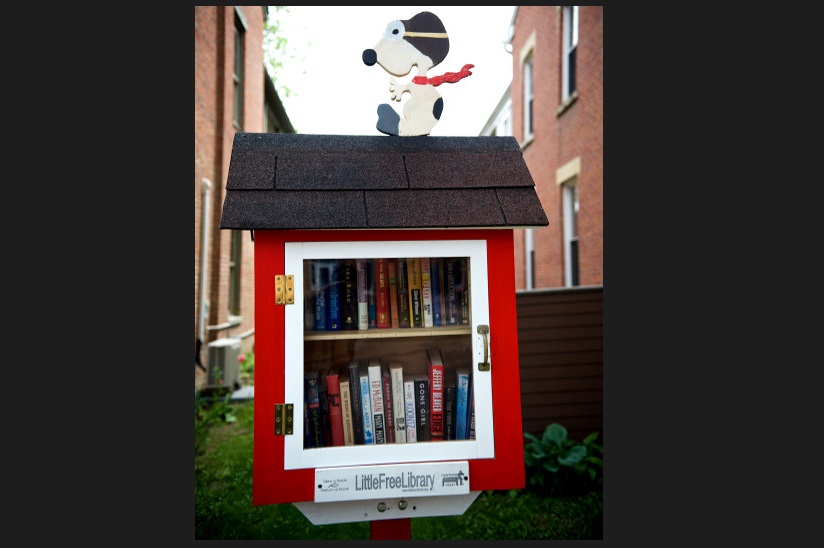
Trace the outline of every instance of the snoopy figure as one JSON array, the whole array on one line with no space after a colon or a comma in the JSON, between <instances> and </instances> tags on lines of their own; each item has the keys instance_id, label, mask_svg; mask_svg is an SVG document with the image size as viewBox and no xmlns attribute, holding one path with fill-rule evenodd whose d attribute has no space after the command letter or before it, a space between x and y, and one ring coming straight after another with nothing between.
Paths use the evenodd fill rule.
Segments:
<instances>
[{"instance_id":1,"label":"snoopy figure","mask_svg":"<svg viewBox=\"0 0 824 548\"><path fill-rule=\"evenodd\" d=\"M458 73L448 73L432 78L426 76L428 70L437 65L445 58L449 50L449 40L444 25L434 13L424 11L407 20L393 20L387 26L383 36L373 49L363 50L362 59L367 66L378 64L391 75L389 89L391 99L400 103L403 93L409 93L409 97L403 107L403 118L387 103L379 105L377 110L378 118L376 128L382 133L393 136L428 136L443 112L443 99L435 88L442 83L454 83L472 74L469 69L475 66L467 63ZM393 76L407 76L416 65L418 74L407 84L398 84Z\"/></svg>"}]
</instances>

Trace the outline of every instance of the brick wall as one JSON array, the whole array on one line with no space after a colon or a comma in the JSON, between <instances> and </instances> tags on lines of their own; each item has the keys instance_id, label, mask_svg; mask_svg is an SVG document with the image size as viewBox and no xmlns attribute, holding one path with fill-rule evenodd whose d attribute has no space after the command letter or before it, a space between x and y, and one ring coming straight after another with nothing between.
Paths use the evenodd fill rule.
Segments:
<instances>
[{"instance_id":1,"label":"brick wall","mask_svg":"<svg viewBox=\"0 0 824 548\"><path fill-rule=\"evenodd\" d=\"M577 52L577 100L559 116L556 112L561 104L562 14L560 6L519 6L513 38L513 78L511 87L514 137L522 144L525 160L536 184L536 189L549 220L548 227L534 229L536 288L563 287L565 283L561 187L556 182L556 170L577 157L581 158L581 170L578 176L579 210L578 220L580 285L597 285L603 282L603 6L580 6L579 11L579 38ZM533 66L533 141L525 143L523 120L523 82L521 54L534 35ZM516 238L516 283L519 290L525 287L523 231L518 231Z\"/></svg>"}]
</instances>

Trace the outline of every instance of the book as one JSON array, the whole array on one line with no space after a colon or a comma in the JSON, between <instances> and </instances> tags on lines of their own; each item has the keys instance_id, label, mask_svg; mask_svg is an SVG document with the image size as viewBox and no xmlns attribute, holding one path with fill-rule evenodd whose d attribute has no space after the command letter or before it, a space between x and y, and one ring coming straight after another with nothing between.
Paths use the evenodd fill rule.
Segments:
<instances>
[{"instance_id":1,"label":"book","mask_svg":"<svg viewBox=\"0 0 824 548\"><path fill-rule=\"evenodd\" d=\"M411 327L410 303L409 299L407 270L405 258L399 258L395 260L396 264L396 281L398 305L399 328L407 328Z\"/></svg>"},{"instance_id":2,"label":"book","mask_svg":"<svg viewBox=\"0 0 824 548\"><path fill-rule=\"evenodd\" d=\"M444 440L455 440L455 398L456 388L453 383L445 387L444 392Z\"/></svg>"},{"instance_id":3,"label":"book","mask_svg":"<svg viewBox=\"0 0 824 548\"><path fill-rule=\"evenodd\" d=\"M368 328L373 329L377 328L377 315L376 292L376 286L377 282L376 277L376 262L372 259L367 259L367 288L368 322Z\"/></svg>"},{"instance_id":4,"label":"book","mask_svg":"<svg viewBox=\"0 0 824 548\"><path fill-rule=\"evenodd\" d=\"M382 329L391 327L389 292L389 275L388 268L389 260L385 258L377 258L376 263L377 278L376 287L377 328Z\"/></svg>"},{"instance_id":5,"label":"book","mask_svg":"<svg viewBox=\"0 0 824 548\"><path fill-rule=\"evenodd\" d=\"M350 383L351 399L351 412L352 416L354 441L355 445L360 445L364 444L364 432L363 409L360 381L360 369L358 360L352 360L348 366Z\"/></svg>"},{"instance_id":6,"label":"book","mask_svg":"<svg viewBox=\"0 0 824 548\"><path fill-rule=\"evenodd\" d=\"M368 377L370 393L370 399L372 415L372 424L375 444L386 444L386 435L382 378L381 373L380 359L370 359L368 367Z\"/></svg>"},{"instance_id":7,"label":"book","mask_svg":"<svg viewBox=\"0 0 824 548\"><path fill-rule=\"evenodd\" d=\"M338 260L334 259L326 260L326 264L329 271L329 283L327 291L327 305L328 309L327 316L327 330L332 331L336 331L341 329L340 284L341 281Z\"/></svg>"},{"instance_id":8,"label":"book","mask_svg":"<svg viewBox=\"0 0 824 548\"><path fill-rule=\"evenodd\" d=\"M408 258L406 262L408 291L410 304L410 323L411 327L423 327L422 295L421 276L421 263L420 258Z\"/></svg>"},{"instance_id":9,"label":"book","mask_svg":"<svg viewBox=\"0 0 824 548\"><path fill-rule=\"evenodd\" d=\"M397 274L397 267L395 259L388 259L387 262L388 273L390 316L390 328L399 328L400 326L399 320L398 301Z\"/></svg>"},{"instance_id":10,"label":"book","mask_svg":"<svg viewBox=\"0 0 824 548\"><path fill-rule=\"evenodd\" d=\"M339 381L341 398L340 399L342 416L344 445L355 445L354 426L352 410L351 392L348 371L341 372Z\"/></svg>"},{"instance_id":11,"label":"book","mask_svg":"<svg viewBox=\"0 0 824 548\"><path fill-rule=\"evenodd\" d=\"M395 362L391 362L389 366L392 394L392 402L393 426L395 439L395 443L406 443L406 405L404 389L404 383L403 366L399 363Z\"/></svg>"},{"instance_id":12,"label":"book","mask_svg":"<svg viewBox=\"0 0 824 548\"><path fill-rule=\"evenodd\" d=\"M430 258L426 257L420 258L421 282L421 287L423 322L423 327L433 327L433 303Z\"/></svg>"},{"instance_id":13,"label":"book","mask_svg":"<svg viewBox=\"0 0 824 548\"><path fill-rule=\"evenodd\" d=\"M329 414L329 421L331 433L331 446L344 446L344 431L340 377L339 369L333 366L328 371L326 375L326 379Z\"/></svg>"},{"instance_id":14,"label":"book","mask_svg":"<svg viewBox=\"0 0 824 548\"><path fill-rule=\"evenodd\" d=\"M359 365L359 380L362 405L361 405L363 429L363 444L375 444L373 425L373 419L371 403L371 394L368 370L365 364Z\"/></svg>"},{"instance_id":15,"label":"book","mask_svg":"<svg viewBox=\"0 0 824 548\"><path fill-rule=\"evenodd\" d=\"M458 321L458 298L456 294L456 258L444 258L444 264L446 268L445 277L446 288L445 295L445 307L443 311L445 315L445 325L457 325Z\"/></svg>"},{"instance_id":16,"label":"book","mask_svg":"<svg viewBox=\"0 0 824 548\"><path fill-rule=\"evenodd\" d=\"M439 349L428 349L426 353L427 355L427 374L429 381L429 399L430 403L429 410L430 434L430 441L436 441L443 440L444 434L444 383L445 365Z\"/></svg>"},{"instance_id":17,"label":"book","mask_svg":"<svg viewBox=\"0 0 824 548\"><path fill-rule=\"evenodd\" d=\"M303 261L304 289L304 327L305 331L315 331L315 298L314 293L315 289L314 270L310 261Z\"/></svg>"},{"instance_id":18,"label":"book","mask_svg":"<svg viewBox=\"0 0 824 548\"><path fill-rule=\"evenodd\" d=\"M468 392L467 398L469 410L468 409L469 418L467 419L468 425L468 430L467 439L475 439L475 419L474 390L474 385L472 381L472 377L470 373Z\"/></svg>"},{"instance_id":19,"label":"book","mask_svg":"<svg viewBox=\"0 0 824 548\"><path fill-rule=\"evenodd\" d=\"M340 266L341 272L341 316L342 330L358 330L358 307L357 284L357 273L355 259L343 259Z\"/></svg>"},{"instance_id":20,"label":"book","mask_svg":"<svg viewBox=\"0 0 824 548\"><path fill-rule=\"evenodd\" d=\"M329 403L328 397L326 371L320 371L320 385L319 396L323 429L324 441L323 446L327 447L332 445L332 438Z\"/></svg>"},{"instance_id":21,"label":"book","mask_svg":"<svg viewBox=\"0 0 824 548\"><path fill-rule=\"evenodd\" d=\"M470 322L469 303L470 299L469 274L469 258L460 258L459 261L460 274L459 297L459 312L458 323L461 325L468 325Z\"/></svg>"},{"instance_id":22,"label":"book","mask_svg":"<svg viewBox=\"0 0 824 548\"><path fill-rule=\"evenodd\" d=\"M326 288L329 283L329 272L324 261L320 260L316 260L312 262L312 280L313 298L315 306L315 331L326 331L327 327L327 317Z\"/></svg>"},{"instance_id":23,"label":"book","mask_svg":"<svg viewBox=\"0 0 824 548\"><path fill-rule=\"evenodd\" d=\"M307 370L304 375L304 394L308 424L305 420L305 426L308 426L308 443L307 448L325 447L325 433L323 427L323 420L320 402L320 395L321 375L320 370Z\"/></svg>"},{"instance_id":24,"label":"book","mask_svg":"<svg viewBox=\"0 0 824 548\"><path fill-rule=\"evenodd\" d=\"M469 370L465 368L457 368L455 373L456 391L455 418L455 440L464 440L468 439L468 425L467 421L469 410L468 400L469 396L470 378Z\"/></svg>"},{"instance_id":25,"label":"book","mask_svg":"<svg viewBox=\"0 0 824 548\"><path fill-rule=\"evenodd\" d=\"M414 378L415 396L415 406L416 412L415 416L416 422L416 433L418 442L430 441L431 437L429 419L428 420L429 410L429 379L425 376L417 376Z\"/></svg>"},{"instance_id":26,"label":"book","mask_svg":"<svg viewBox=\"0 0 824 548\"><path fill-rule=\"evenodd\" d=\"M383 392L383 397L385 424L385 431L386 443L395 443L394 412L392 398L392 388L391 377L388 365L381 364L381 372Z\"/></svg>"},{"instance_id":27,"label":"book","mask_svg":"<svg viewBox=\"0 0 824 548\"><path fill-rule=\"evenodd\" d=\"M359 330L368 330L368 306L367 285L368 281L367 272L367 259L356 259L357 281L358 313L358 326Z\"/></svg>"},{"instance_id":28,"label":"book","mask_svg":"<svg viewBox=\"0 0 824 548\"><path fill-rule=\"evenodd\" d=\"M438 257L430 259L430 274L431 286L432 306L433 326L438 327L443 325L442 320L442 297L441 286L442 276L441 272L442 258Z\"/></svg>"},{"instance_id":29,"label":"book","mask_svg":"<svg viewBox=\"0 0 824 548\"><path fill-rule=\"evenodd\" d=\"M416 392L414 380L410 377L405 376L403 384L404 392L406 439L406 443L413 443L417 441L417 437L416 416L417 412L416 403Z\"/></svg>"}]
</instances>

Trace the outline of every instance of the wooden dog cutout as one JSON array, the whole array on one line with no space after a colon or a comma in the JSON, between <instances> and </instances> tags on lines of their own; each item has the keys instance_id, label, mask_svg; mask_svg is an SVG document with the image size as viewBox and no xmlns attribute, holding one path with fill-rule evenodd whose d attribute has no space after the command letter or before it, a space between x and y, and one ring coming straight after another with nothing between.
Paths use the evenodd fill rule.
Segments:
<instances>
[{"instance_id":1,"label":"wooden dog cutout","mask_svg":"<svg viewBox=\"0 0 824 548\"><path fill-rule=\"evenodd\" d=\"M454 83L472 74L469 69L473 68L474 64L466 64L458 73L448 73L432 78L426 76L427 71L442 62L449 50L449 40L444 25L434 13L424 11L407 20L394 20L388 24L383 36L373 49L365 49L362 55L363 62L368 66L378 64L391 75L389 89L391 99L399 103L404 93L409 93L409 97L403 107L403 118L388 103L380 104L377 109L378 119L376 127L382 133L394 136L419 136L428 135L439 120L443 110L443 99L435 88L442 83ZM393 76L407 76L413 67L417 67L417 75L407 84L398 84Z\"/></svg>"}]
</instances>

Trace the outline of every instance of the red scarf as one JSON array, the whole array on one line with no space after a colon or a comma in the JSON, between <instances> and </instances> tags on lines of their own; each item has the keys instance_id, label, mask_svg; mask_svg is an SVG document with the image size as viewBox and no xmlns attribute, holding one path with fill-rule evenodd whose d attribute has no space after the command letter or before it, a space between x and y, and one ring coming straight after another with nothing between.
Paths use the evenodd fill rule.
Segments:
<instances>
[{"instance_id":1,"label":"red scarf","mask_svg":"<svg viewBox=\"0 0 824 548\"><path fill-rule=\"evenodd\" d=\"M416 76L411 81L412 83L420 85L431 85L436 87L445 82L448 83L455 83L472 74L469 70L474 67L474 64L467 64L458 72L447 72L442 75L431 78L427 78L426 76Z\"/></svg>"}]
</instances>

